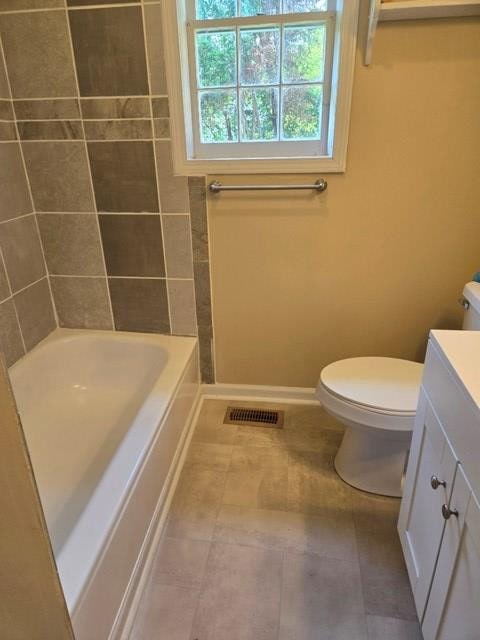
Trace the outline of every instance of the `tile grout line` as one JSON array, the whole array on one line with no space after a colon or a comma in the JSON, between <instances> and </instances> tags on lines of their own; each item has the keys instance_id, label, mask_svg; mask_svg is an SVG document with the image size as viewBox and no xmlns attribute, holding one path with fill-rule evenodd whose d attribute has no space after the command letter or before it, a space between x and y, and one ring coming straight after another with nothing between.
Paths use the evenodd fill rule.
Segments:
<instances>
[{"instance_id":1,"label":"tile grout line","mask_svg":"<svg viewBox=\"0 0 480 640\"><path fill-rule=\"evenodd\" d=\"M44 249L39 227L34 199L21 140L20 140L18 124L16 120L16 114L14 110L15 119L14 124L18 141L18 148L24 173L31 206L38 238L40 245L50 298L56 328L58 328L58 318L49 276ZM0 52L5 71L8 90L12 101L12 109L13 107L13 93L2 40L0 37ZM24 352L27 353L26 345L15 302L12 294L12 300L21 338L24 348Z\"/></svg>"},{"instance_id":2,"label":"tile grout line","mask_svg":"<svg viewBox=\"0 0 480 640\"><path fill-rule=\"evenodd\" d=\"M81 102L81 95L79 82L72 34L68 11L68 7L64 7L67 30L67 35L69 43L77 94L76 98L79 111L82 117L81 124L83 135L84 150L86 158L89 182L95 211L95 215L98 238L100 244L103 267L108 304L112 326L112 330L116 331L116 327L110 290L104 249L99 220L97 199L94 187L90 160L83 119L83 112Z\"/></svg>"},{"instance_id":3,"label":"tile grout line","mask_svg":"<svg viewBox=\"0 0 480 640\"><path fill-rule=\"evenodd\" d=\"M109 100L114 100L127 98L130 99L145 99L147 100L151 98L168 98L168 94L147 94L127 95L123 95L95 96L83 96L79 95L75 96L48 96L40 97L18 98L11 98L12 102L31 102L54 101L76 100L84 101ZM59 10L66 10L63 8ZM2 14L0 11L0 18Z\"/></svg>"},{"instance_id":4,"label":"tile grout line","mask_svg":"<svg viewBox=\"0 0 480 640\"><path fill-rule=\"evenodd\" d=\"M150 65L150 60L147 38L147 22L145 12L145 7L142 0L141 7L143 38L149 96L149 102L150 118L153 136L154 134L154 128L153 105L151 96L152 94L152 77ZM155 178L159 211L160 227L162 239L163 259L163 263L166 279L168 276L167 260L166 251L164 227L162 213L162 206L160 189L158 175L157 150L156 151L155 137L152 141L152 146L155 170ZM168 284L168 280L166 280L166 290L168 317L169 321L170 334L173 335L173 331L172 314L170 296Z\"/></svg>"}]
</instances>

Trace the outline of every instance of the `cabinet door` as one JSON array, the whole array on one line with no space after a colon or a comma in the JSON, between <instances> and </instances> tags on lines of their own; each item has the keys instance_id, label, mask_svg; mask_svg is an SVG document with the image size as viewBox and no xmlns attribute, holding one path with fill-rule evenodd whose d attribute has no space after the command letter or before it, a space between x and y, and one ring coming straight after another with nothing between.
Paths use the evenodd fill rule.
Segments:
<instances>
[{"instance_id":1,"label":"cabinet door","mask_svg":"<svg viewBox=\"0 0 480 640\"><path fill-rule=\"evenodd\" d=\"M447 520L436 570L422 627L425 640L478 640L480 636L480 507L468 484L461 466L458 467L450 508L458 510L458 516L453 515Z\"/></svg>"},{"instance_id":2,"label":"cabinet door","mask_svg":"<svg viewBox=\"0 0 480 640\"><path fill-rule=\"evenodd\" d=\"M457 462L438 420L424 392L422 391L418 408L399 519L399 532L419 619L423 616L439 550L445 524L441 511L442 505L449 503Z\"/></svg>"}]
</instances>

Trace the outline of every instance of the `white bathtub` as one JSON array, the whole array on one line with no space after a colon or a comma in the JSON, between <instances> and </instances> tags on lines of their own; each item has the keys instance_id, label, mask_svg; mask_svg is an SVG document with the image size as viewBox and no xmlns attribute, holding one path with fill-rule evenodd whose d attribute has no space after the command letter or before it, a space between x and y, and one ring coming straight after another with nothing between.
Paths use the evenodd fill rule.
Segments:
<instances>
[{"instance_id":1,"label":"white bathtub","mask_svg":"<svg viewBox=\"0 0 480 640\"><path fill-rule=\"evenodd\" d=\"M116 634L127 601L160 512L199 392L198 357L195 339L141 334L68 330L58 329L9 370L32 462L62 584L77 640L103 640Z\"/></svg>"}]
</instances>

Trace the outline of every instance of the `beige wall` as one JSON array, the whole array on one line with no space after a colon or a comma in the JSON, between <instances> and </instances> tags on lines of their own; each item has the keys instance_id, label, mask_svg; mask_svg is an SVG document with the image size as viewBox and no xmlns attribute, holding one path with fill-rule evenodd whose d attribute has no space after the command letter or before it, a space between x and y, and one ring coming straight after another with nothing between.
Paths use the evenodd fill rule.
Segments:
<instances>
[{"instance_id":1,"label":"beige wall","mask_svg":"<svg viewBox=\"0 0 480 640\"><path fill-rule=\"evenodd\" d=\"M327 194L225 194L209 197L209 218L212 247L212 274L217 376L218 382L297 386L315 386L321 367L336 359L367 354L422 359L429 327L459 328L462 309L456 304L464 283L480 265L480 20L474 18L382 24L378 31L371 68L362 66L362 41L357 61L347 173L330 176ZM311 176L219 177L225 181L309 181Z\"/></svg>"}]
</instances>

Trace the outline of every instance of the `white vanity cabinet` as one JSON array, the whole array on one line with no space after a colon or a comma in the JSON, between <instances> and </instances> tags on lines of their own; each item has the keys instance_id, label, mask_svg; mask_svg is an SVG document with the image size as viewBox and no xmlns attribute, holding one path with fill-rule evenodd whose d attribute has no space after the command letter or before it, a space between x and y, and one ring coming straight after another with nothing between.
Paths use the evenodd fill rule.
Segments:
<instances>
[{"instance_id":1,"label":"white vanity cabinet","mask_svg":"<svg viewBox=\"0 0 480 640\"><path fill-rule=\"evenodd\" d=\"M430 339L399 518L399 531L413 593L425 640L480 640L480 332L433 331Z\"/></svg>"}]
</instances>

